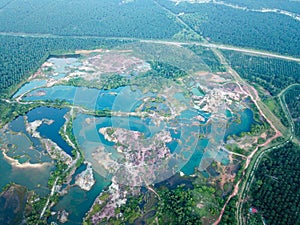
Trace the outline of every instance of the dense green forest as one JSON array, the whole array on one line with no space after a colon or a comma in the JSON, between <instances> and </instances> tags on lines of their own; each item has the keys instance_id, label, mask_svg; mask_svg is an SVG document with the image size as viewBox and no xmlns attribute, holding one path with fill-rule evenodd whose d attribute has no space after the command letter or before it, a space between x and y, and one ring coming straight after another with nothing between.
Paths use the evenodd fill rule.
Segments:
<instances>
[{"instance_id":1,"label":"dense green forest","mask_svg":"<svg viewBox=\"0 0 300 225\"><path fill-rule=\"evenodd\" d=\"M295 86L288 90L286 94L285 95L285 100L295 125L295 135L300 141L300 85L296 86Z\"/></svg>"},{"instance_id":2,"label":"dense green forest","mask_svg":"<svg viewBox=\"0 0 300 225\"><path fill-rule=\"evenodd\" d=\"M291 225L300 224L300 218L298 214L300 210L300 206L299 202L300 196L299 182L300 172L300 148L291 142L282 147L274 150L267 156L263 158L258 168L255 172L255 179L251 187L251 203L246 204L245 212L248 211L250 206L253 206L258 209L258 213L265 219L267 224L272 225ZM252 220L250 215L249 223L255 224Z\"/></svg>"},{"instance_id":3,"label":"dense green forest","mask_svg":"<svg viewBox=\"0 0 300 225\"><path fill-rule=\"evenodd\" d=\"M161 196L161 201L159 201L158 206L157 215L158 213L158 221L162 224L173 224L179 225L184 224L188 225L201 224L201 217L194 208L196 208L196 205L193 194L193 191L189 190L185 190L182 188L178 188L174 190L164 190L160 192Z\"/></svg>"},{"instance_id":4,"label":"dense green forest","mask_svg":"<svg viewBox=\"0 0 300 225\"><path fill-rule=\"evenodd\" d=\"M239 74L243 78L247 80L258 84L268 91L274 96L278 94L282 90L290 85L294 83L300 83L300 78L299 74L300 68L300 63L283 60L279 59L263 57L254 56L241 53L237 52L224 50L223 52L229 63Z\"/></svg>"},{"instance_id":5,"label":"dense green forest","mask_svg":"<svg viewBox=\"0 0 300 225\"><path fill-rule=\"evenodd\" d=\"M113 89L124 86L129 85L130 82L129 79L125 78L125 77L118 74L102 74L100 78L97 80L88 81L81 77L79 77L71 78L67 83L66 81L66 85L73 86L78 86L76 87L82 86L92 88L102 89L106 90Z\"/></svg>"},{"instance_id":6,"label":"dense green forest","mask_svg":"<svg viewBox=\"0 0 300 225\"><path fill-rule=\"evenodd\" d=\"M156 61L151 61L153 62L149 62L151 66L152 70L146 73L144 76L157 76L162 77L167 79L171 79L176 80L174 79L178 78L188 75L186 74L188 73L181 69L176 66L172 65L168 63Z\"/></svg>"},{"instance_id":7,"label":"dense green forest","mask_svg":"<svg viewBox=\"0 0 300 225\"><path fill-rule=\"evenodd\" d=\"M14 1L0 1L1 12L0 17L1 23L0 32L6 32L50 34L69 36L86 36L125 37L163 39L169 39L182 30L183 26L170 14L159 5L165 6L176 14L183 13L178 16L193 29L201 35L215 42L267 50L276 52L300 56L300 38L297 34L300 27L299 22L288 16L272 13L264 13L247 11L216 4L191 4L184 2L177 5L173 2L168 0L159 0L157 5L154 1L146 0L125 1L115 0L107 0L99 1L95 0L81 1L54 1L37 0L25 1L18 0ZM229 2L245 6L260 8L265 7L282 8L293 11L299 3L284 4L283 2L273 3L269 0L264 3L249 1L230 0Z\"/></svg>"},{"instance_id":8,"label":"dense green forest","mask_svg":"<svg viewBox=\"0 0 300 225\"><path fill-rule=\"evenodd\" d=\"M160 3L176 14L180 14L180 18L199 34L208 39L214 42L239 46L266 50L286 54L298 56L300 55L300 36L298 35L300 27L299 22L290 17L272 13L266 13L254 12L231 8L226 6L213 4L191 4L184 2L177 5L173 2L166 0L159 1Z\"/></svg>"},{"instance_id":9,"label":"dense green forest","mask_svg":"<svg viewBox=\"0 0 300 225\"><path fill-rule=\"evenodd\" d=\"M2 8L0 15L1 26L0 31L5 32L20 32L33 33L52 34L68 36L84 36L88 35L93 36L116 37L153 38L159 39L162 38L170 38L181 30L181 26L161 8L152 1L146 0L127 1L113 0L93 0L81 1L77 0L71 1L64 1L60 0L56 1L37 0L25 1L17 0L11 2Z\"/></svg>"},{"instance_id":10,"label":"dense green forest","mask_svg":"<svg viewBox=\"0 0 300 225\"><path fill-rule=\"evenodd\" d=\"M14 86L25 80L33 72L37 70L40 66L48 57L52 53L59 53L71 51L78 49L89 49L99 47L106 47L110 48L122 44L129 42L129 41L116 40L108 39L110 40L91 38L39 38L27 37L5 36L0 36L0 75L1 73L0 82L0 95L4 95L11 94L11 91L15 91Z\"/></svg>"},{"instance_id":11,"label":"dense green forest","mask_svg":"<svg viewBox=\"0 0 300 225\"><path fill-rule=\"evenodd\" d=\"M189 46L185 46L192 51L197 55L199 55L205 64L209 67L212 72L225 72L226 70L226 69L220 62L217 56L213 53L211 49L207 48L197 45L187 45Z\"/></svg>"},{"instance_id":12,"label":"dense green forest","mask_svg":"<svg viewBox=\"0 0 300 225\"><path fill-rule=\"evenodd\" d=\"M207 65L212 72L223 72L227 69L222 65L211 49L195 45L187 45L184 52L181 47L159 43L161 39L170 40L195 41L204 41L196 35L198 34L212 42L270 51L300 57L300 23L291 17L274 13L264 13L248 11L211 3L203 4L177 3L169 0L102 0L73 1L57 0L53 1L39 0L0 0L0 120L0 127L19 115L23 115L29 110L39 105L39 103L23 104L8 100L11 96L41 65L50 55L71 53L79 49L112 48L133 42L130 38L145 39L157 39L158 43L141 42L132 48L150 63L152 70L145 73L144 76L134 77L130 80L117 74L103 74L98 82L89 82L81 78L70 79L67 84L75 86L87 86L105 89L115 88L126 85L130 82L139 89L153 92L157 91L157 87L172 85L172 80L188 75L190 71L208 70ZM261 224L261 217L270 225L300 224L300 187L300 147L290 142L284 146L274 150L263 158L255 174L255 179L250 189L250 197L245 204L244 211L249 224ZM200 177L188 177L186 182L172 188L166 185L153 187L157 193L149 191L134 197L129 197L127 203L117 210L123 214L123 223L138 224L142 221L165 224L200 224L204 221L211 222L217 218L226 198L218 190L204 182L200 183ZM257 89L264 102L287 127L288 121L280 104L278 94L284 89L295 83L300 84L300 63L272 58L254 56L238 52L224 50L222 52L231 66L246 80ZM300 14L299 2L264 0L223 0L226 2L255 9L268 8L279 8ZM293 86L283 95L295 125L295 134L300 141L300 86ZM236 207L237 197L230 199L220 224L236 224ZM97 116L111 116L111 111L96 111ZM250 207L258 208L258 213L254 215L248 213ZM38 204L45 204L43 199Z\"/></svg>"},{"instance_id":13,"label":"dense green forest","mask_svg":"<svg viewBox=\"0 0 300 225\"><path fill-rule=\"evenodd\" d=\"M153 224L186 225L210 224L214 221L224 202L219 191L205 182L208 180L202 180L202 178L190 178L192 177L179 178L175 176L169 179L170 183L167 180L154 187L157 195L152 192L147 191L144 193L133 197L129 197L125 205L120 207L120 211L123 215L123 224ZM118 224L116 218L112 218L107 224Z\"/></svg>"},{"instance_id":14,"label":"dense green forest","mask_svg":"<svg viewBox=\"0 0 300 225\"><path fill-rule=\"evenodd\" d=\"M220 223L220 225L228 225L237 224L236 217L236 205L238 198L237 196L234 196L228 203L224 212L222 219Z\"/></svg>"}]
</instances>

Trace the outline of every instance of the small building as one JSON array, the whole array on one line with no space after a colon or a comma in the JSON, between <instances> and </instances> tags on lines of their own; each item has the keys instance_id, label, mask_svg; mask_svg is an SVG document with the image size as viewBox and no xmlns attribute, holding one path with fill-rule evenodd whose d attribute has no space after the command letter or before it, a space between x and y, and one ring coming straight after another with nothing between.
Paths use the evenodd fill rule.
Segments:
<instances>
[{"instance_id":1,"label":"small building","mask_svg":"<svg viewBox=\"0 0 300 225\"><path fill-rule=\"evenodd\" d=\"M252 207L249 209L249 210L250 213L255 214L253 213L258 213L258 210L256 208Z\"/></svg>"}]
</instances>

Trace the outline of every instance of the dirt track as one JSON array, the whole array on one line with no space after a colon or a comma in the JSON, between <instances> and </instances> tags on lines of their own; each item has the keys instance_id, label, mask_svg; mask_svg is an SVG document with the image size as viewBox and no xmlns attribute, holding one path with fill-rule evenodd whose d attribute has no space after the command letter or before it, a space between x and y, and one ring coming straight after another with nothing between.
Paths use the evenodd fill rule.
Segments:
<instances>
[{"instance_id":1,"label":"dirt track","mask_svg":"<svg viewBox=\"0 0 300 225\"><path fill-rule=\"evenodd\" d=\"M270 125L273 130L275 131L275 135L266 140L263 144L257 146L253 152L248 156L242 173L243 175L239 180L236 185L235 184L234 190L228 198L223 207L221 211L218 220L212 225L218 225L220 222L224 213L226 207L229 202L232 198L238 194L239 190L239 184L241 183L247 169L250 164L253 157L260 147L264 147L271 143L273 140L280 136L282 136L281 132L279 131L270 119L266 116L264 112L261 108L259 103L261 102L261 101L257 92L253 87L249 85L240 77L238 73L231 68L221 53L215 49L213 49L214 53L219 57L220 61L227 69L227 70L233 77L236 81L241 90L249 96L254 103L258 109L260 113L266 120Z\"/></svg>"}]
</instances>

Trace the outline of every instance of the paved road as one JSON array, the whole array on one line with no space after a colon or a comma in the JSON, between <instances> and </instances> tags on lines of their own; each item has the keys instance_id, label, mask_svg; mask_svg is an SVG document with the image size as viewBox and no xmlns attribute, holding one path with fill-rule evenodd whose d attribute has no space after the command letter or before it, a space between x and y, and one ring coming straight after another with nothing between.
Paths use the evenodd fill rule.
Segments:
<instances>
[{"instance_id":1,"label":"paved road","mask_svg":"<svg viewBox=\"0 0 300 225\"><path fill-rule=\"evenodd\" d=\"M40 38L101 38L115 40L125 40L138 41L146 43L153 43L171 45L183 46L184 45L197 45L210 48L213 48L225 50L229 50L246 53L255 55L281 59L285 60L299 62L300 64L300 58L295 57L291 56L282 55L275 53L264 51L254 49L242 48L242 47L226 45L213 43L208 43L207 41L199 42L188 42L174 41L145 39L134 38L126 37L115 37L93 36L68 36L48 34L32 33L24 33L4 32L0 32L0 35L11 36L27 37Z\"/></svg>"},{"instance_id":2,"label":"paved road","mask_svg":"<svg viewBox=\"0 0 300 225\"><path fill-rule=\"evenodd\" d=\"M114 37L92 36L62 36L60 35L46 34L18 33L0 32L0 35L15 36L25 37L40 38L102 38L116 40L126 40L137 41L145 43L149 43L181 46L186 45L197 45L210 48L216 53L217 52L220 59L224 59L221 54L217 49L229 50L261 56L275 58L292 61L299 62L300 64L300 58L289 56L282 55L270 52L252 49L243 48L239 47L220 44L210 43L205 40L202 42L182 42L178 41L156 40L143 39L124 37ZM250 176L252 180L255 168L256 169L262 156L268 151L272 150L277 147L275 147L269 149L264 151L260 151L258 156L255 160L254 165L251 170ZM215 224L219 223L221 219L226 206L230 199L234 196L239 192L239 187L241 180L236 184L234 191L227 200L221 212L220 216L218 220ZM41 214L41 218L45 211L48 206L50 197L54 194L54 189L57 179L53 186L47 202ZM166 10L171 14L176 17L179 22L186 27L191 29L192 31L194 30L172 12L167 9ZM227 64L229 72L237 78L239 78L238 74L231 68ZM246 184L242 188L243 191L249 188L249 176L245 179L247 180ZM244 90L251 95L252 90ZM256 96L252 95L253 101L257 100ZM279 147L287 142L276 146ZM253 153L250 158L250 160L252 159ZM258 108L260 108L258 104Z\"/></svg>"},{"instance_id":3,"label":"paved road","mask_svg":"<svg viewBox=\"0 0 300 225\"><path fill-rule=\"evenodd\" d=\"M275 53L268 52L264 51L251 49L233 46L225 45L221 44L217 44L200 42L182 42L174 41L154 40L148 40L140 39L139 42L154 43L160 44L175 45L179 46L186 45L196 45L211 48L226 50L230 50L245 53L251 54L259 56L263 56L272 58L276 58L285 60L299 62L300 64L300 58L289 56L282 55Z\"/></svg>"}]
</instances>

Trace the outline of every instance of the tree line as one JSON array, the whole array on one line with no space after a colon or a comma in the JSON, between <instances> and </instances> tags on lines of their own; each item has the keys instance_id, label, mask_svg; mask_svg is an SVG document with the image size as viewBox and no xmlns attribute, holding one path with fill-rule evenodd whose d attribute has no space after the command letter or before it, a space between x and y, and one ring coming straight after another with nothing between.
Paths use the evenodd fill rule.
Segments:
<instances>
[{"instance_id":1,"label":"tree line","mask_svg":"<svg viewBox=\"0 0 300 225\"><path fill-rule=\"evenodd\" d=\"M294 129L295 135L300 141L300 84L299 86L295 86L288 90L288 91L285 95L285 100L289 110L294 123Z\"/></svg>"},{"instance_id":2,"label":"tree line","mask_svg":"<svg viewBox=\"0 0 300 225\"><path fill-rule=\"evenodd\" d=\"M125 1L115 0L111 0L61 1L31 0L31 5L25 1L13 1L1 11L0 17L0 21L5 21L1 24L0 31L5 32L18 32L33 33L52 34L68 36L74 35L79 36L125 37L146 38L154 38L158 39L165 38L171 38L173 35L181 30L181 26L163 10L152 1L144 0L136 0L131 2L125 3Z\"/></svg>"},{"instance_id":3,"label":"tree line","mask_svg":"<svg viewBox=\"0 0 300 225\"><path fill-rule=\"evenodd\" d=\"M99 38L41 38L9 36L0 36L0 75L1 73L0 82L0 96L8 96L18 88L18 84L25 81L30 75L35 72L48 57L51 54L61 54L67 52L73 52L74 50L81 49L110 48L130 42L128 41L117 40L109 39L107 40Z\"/></svg>"},{"instance_id":4,"label":"tree line","mask_svg":"<svg viewBox=\"0 0 300 225\"><path fill-rule=\"evenodd\" d=\"M300 173L300 166L299 162L300 158L300 147L297 145L290 142L284 146L274 150L267 156L263 158L259 166L255 172L255 179L251 186L250 193L251 197L249 206L253 206L257 209L259 214L264 218L267 224L286 225L294 225L300 223L300 219L299 215L300 209L299 201L300 197L299 181ZM248 211L249 207L244 210Z\"/></svg>"},{"instance_id":5,"label":"tree line","mask_svg":"<svg viewBox=\"0 0 300 225\"><path fill-rule=\"evenodd\" d=\"M184 2L176 5L173 1L161 0L160 3L175 13L196 32L205 38L213 42L238 46L265 50L289 55L300 56L300 36L298 35L300 27L299 23L300 22L290 17L274 13L267 13L255 12L231 8L223 5L209 4L191 4ZM292 5L289 3L283 3L280 5ZM256 1L253 5L257 4L262 1ZM244 2L239 1L239 5Z\"/></svg>"},{"instance_id":6,"label":"tree line","mask_svg":"<svg viewBox=\"0 0 300 225\"><path fill-rule=\"evenodd\" d=\"M242 78L246 79L251 82L257 83L274 96L278 94L282 90L292 84L296 83L300 83L300 78L299 74L300 68L300 63L278 59L248 55L243 53L236 52L232 51L224 50L222 51L232 67L237 71Z\"/></svg>"}]
</instances>

